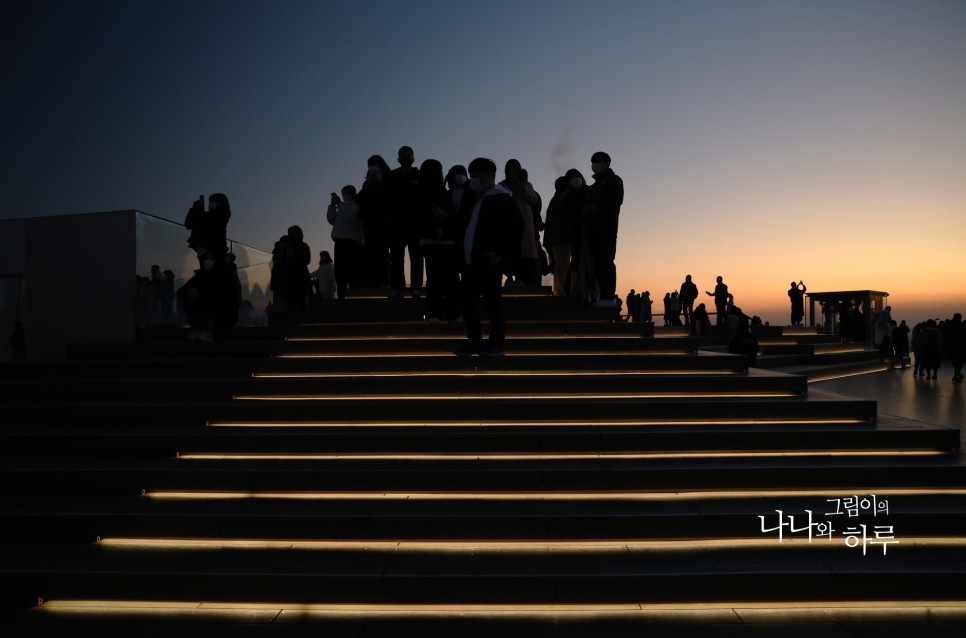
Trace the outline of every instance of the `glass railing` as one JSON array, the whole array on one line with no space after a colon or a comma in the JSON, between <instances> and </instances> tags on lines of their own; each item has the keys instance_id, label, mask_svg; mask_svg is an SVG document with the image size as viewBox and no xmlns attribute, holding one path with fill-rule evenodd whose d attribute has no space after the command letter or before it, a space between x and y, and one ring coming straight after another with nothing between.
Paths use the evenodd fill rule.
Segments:
<instances>
[{"instance_id":1,"label":"glass railing","mask_svg":"<svg viewBox=\"0 0 966 638\"><path fill-rule=\"evenodd\" d=\"M136 250L137 326L186 325L187 321L176 295L177 291L191 278L198 267L198 258L186 243L190 233L182 224L136 211ZM234 255L241 288L241 303L238 325L245 326L267 325L266 308L270 299L269 285L271 272L271 254L237 242L229 241L229 252Z\"/></svg>"},{"instance_id":2,"label":"glass railing","mask_svg":"<svg viewBox=\"0 0 966 638\"><path fill-rule=\"evenodd\" d=\"M12 350L9 344L9 340L14 331L16 321L23 319L25 312L25 289L23 277L18 275L6 275L0 274L0 360L10 359L12 355Z\"/></svg>"}]
</instances>

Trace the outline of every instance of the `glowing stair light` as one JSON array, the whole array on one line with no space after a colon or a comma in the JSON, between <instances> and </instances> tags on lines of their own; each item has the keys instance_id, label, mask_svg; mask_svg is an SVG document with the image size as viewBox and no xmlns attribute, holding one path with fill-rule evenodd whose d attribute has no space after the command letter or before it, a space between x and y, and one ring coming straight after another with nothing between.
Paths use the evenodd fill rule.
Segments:
<instances>
[{"instance_id":1,"label":"glowing stair light","mask_svg":"<svg viewBox=\"0 0 966 638\"><path fill-rule=\"evenodd\" d=\"M953 455L953 452L941 450L820 450L765 452L741 451L626 453L543 453L539 454L521 453L407 453L212 453L178 453L177 458L184 460L237 460L241 461L262 460L283 461L368 460L473 461L533 461L556 460L624 460L679 459L749 458L876 456L934 456Z\"/></svg>"},{"instance_id":2,"label":"glowing stair light","mask_svg":"<svg viewBox=\"0 0 966 638\"><path fill-rule=\"evenodd\" d=\"M427 400L451 402L470 400L520 400L547 399L574 399L573 393L530 393L526 394L504 393L474 393L458 395L402 394L294 395L258 395L254 394L236 395L232 399L242 401L320 401L367 400ZM580 394L579 399L672 399L689 397L700 398L756 398L801 397L802 394L782 391L768 392L736 392L728 394L717 392L682 391L675 393L614 393Z\"/></svg>"},{"instance_id":3,"label":"glowing stair light","mask_svg":"<svg viewBox=\"0 0 966 638\"><path fill-rule=\"evenodd\" d=\"M86 613L102 615L141 613L223 617L234 614L246 616L256 611L268 611L272 614L307 615L336 618L449 618L453 617L579 619L595 618L626 619L646 621L684 621L707 622L716 617L734 623L861 620L865 622L932 618L949 620L966 618L966 600L860 600L691 602L687 603L547 604L446 604L368 603L234 602L139 600L99 600L66 599L41 601L38 611L52 614L71 614Z\"/></svg>"},{"instance_id":4,"label":"glowing stair light","mask_svg":"<svg viewBox=\"0 0 966 638\"><path fill-rule=\"evenodd\" d=\"M508 371L483 369L471 371L434 371L426 372L419 371L383 372L344 372L334 373L312 372L255 372L251 376L256 379L285 379L296 378L301 379L382 378L415 377L459 377L463 378L498 377L508 377L545 378L583 376L591 377L610 376L691 376L695 375L742 376L741 372L730 370L672 370L668 371L656 370L596 370L589 372L579 370L535 371Z\"/></svg>"},{"instance_id":5,"label":"glowing stair light","mask_svg":"<svg viewBox=\"0 0 966 638\"><path fill-rule=\"evenodd\" d=\"M563 553L621 553L631 550L638 552L693 552L774 548L778 546L799 548L820 549L830 547L829 543L818 541L810 543L806 538L786 537L781 541L776 537L762 537L752 538L648 539L525 540L446 540L333 540L241 538L98 537L97 542L104 547L126 549L150 548L178 550L205 549L297 549L323 551L346 551L391 552L402 551L450 553L461 552L493 552L538 553L548 551ZM903 547L943 548L966 548L966 537L902 537L899 541Z\"/></svg>"},{"instance_id":6,"label":"glowing stair light","mask_svg":"<svg viewBox=\"0 0 966 638\"><path fill-rule=\"evenodd\" d=\"M762 425L841 425L871 424L869 420L854 418L804 419L769 418L758 418L748 419L737 418L729 420L725 419L703 420L622 420L604 419L596 421L570 421L566 420L530 421L511 421L493 420L432 422L424 421L257 421L250 422L238 421L210 421L205 425L213 427L258 428L328 428L371 427L396 428L429 427L455 428L462 427L582 427L586 428L607 427L662 427L685 426L733 426L737 424Z\"/></svg>"},{"instance_id":7,"label":"glowing stair light","mask_svg":"<svg viewBox=\"0 0 966 638\"><path fill-rule=\"evenodd\" d=\"M636 501L669 502L742 498L761 499L800 497L828 498L849 497L859 493L873 493L879 496L933 496L966 495L966 488L879 488L860 487L856 488L757 490L707 490L654 492L632 491L597 491L539 492L507 491L501 492L383 491L234 491L142 490L142 496L152 499L181 500L209 500L258 499L305 500L477 500L504 501Z\"/></svg>"}]
</instances>

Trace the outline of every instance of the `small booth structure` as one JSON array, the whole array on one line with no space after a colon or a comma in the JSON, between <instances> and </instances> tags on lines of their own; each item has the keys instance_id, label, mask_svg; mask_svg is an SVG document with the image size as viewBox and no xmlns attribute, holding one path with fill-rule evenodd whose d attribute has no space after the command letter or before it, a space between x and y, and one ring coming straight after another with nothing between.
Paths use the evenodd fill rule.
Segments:
<instances>
[{"instance_id":1,"label":"small booth structure","mask_svg":"<svg viewBox=\"0 0 966 638\"><path fill-rule=\"evenodd\" d=\"M827 334L841 334L842 309L851 310L849 325L851 329L849 337L855 340L864 340L870 348L874 345L874 334L872 328L873 319L878 311L886 306L889 293L872 290L821 292L807 292L808 304L809 326L818 326L820 332ZM856 327L854 319L860 319L860 325ZM820 307L816 316L816 303ZM816 323L816 317L821 321Z\"/></svg>"}]
</instances>

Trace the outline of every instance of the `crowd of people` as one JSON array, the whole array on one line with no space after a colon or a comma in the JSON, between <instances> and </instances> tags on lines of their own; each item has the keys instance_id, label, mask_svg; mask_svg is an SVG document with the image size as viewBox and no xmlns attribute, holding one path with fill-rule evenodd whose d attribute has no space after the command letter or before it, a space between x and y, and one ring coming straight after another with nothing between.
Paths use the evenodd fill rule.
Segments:
<instances>
[{"instance_id":1,"label":"crowd of people","mask_svg":"<svg viewBox=\"0 0 966 638\"><path fill-rule=\"evenodd\" d=\"M722 276L717 277L714 291L706 291L706 295L713 298L715 306L715 319L713 327L708 309L704 303L694 304L699 298L698 286L693 282L692 275L688 274L678 290L666 292L663 301L662 321L664 326L684 326L689 328L689 334L699 336L724 331L730 335L736 334L745 323L750 327L762 325L762 319L756 315L747 315L735 302L734 295L729 292ZM649 290L638 293L632 288L626 298L626 321L649 323L654 322L653 301Z\"/></svg>"},{"instance_id":2,"label":"crowd of people","mask_svg":"<svg viewBox=\"0 0 966 638\"><path fill-rule=\"evenodd\" d=\"M445 171L441 161L426 158L417 167L413 148L404 145L397 153L398 167L392 170L380 155L369 156L362 186L346 185L331 193L325 219L330 223L335 255L321 251L317 270L308 272L312 254L300 226L293 226L273 245L270 289L273 309L305 310L308 297L347 299L354 289L385 288L390 299L402 298L407 290L416 300L425 297L425 315L427 322L465 322L468 342L461 352L502 356L502 286L539 286L544 275L553 275L552 294L571 296L600 307L616 307L616 243L619 215L624 196L622 179L611 169L611 156L601 151L591 156L592 185L576 167L557 179L557 188L542 218L543 201L518 159L506 160L500 181L494 161L477 157L467 166L456 164ZM192 329L189 340L212 340L214 328L238 321L237 271L231 269L226 227L231 215L226 195L219 193L209 197L207 211L202 196L190 207L184 226L191 231L188 243L198 256L200 269L174 295L182 303ZM477 301L487 310L491 332L484 348ZM409 257L408 286L405 264Z\"/></svg>"},{"instance_id":3,"label":"crowd of people","mask_svg":"<svg viewBox=\"0 0 966 638\"><path fill-rule=\"evenodd\" d=\"M543 201L518 159L508 159L498 182L496 164L488 158L476 158L466 167L454 164L445 172L441 162L427 158L417 168L413 148L403 145L397 155L398 168L392 170L379 154L369 157L363 186L346 185L331 194L326 216L334 244L334 257L322 250L316 271L310 272L311 252L300 226L291 226L273 247L270 290L274 309L305 310L308 297L346 299L354 288L385 287L390 298L402 297L407 288L405 262L408 255L410 295L422 299L425 272L425 317L430 324L445 320L466 323L467 342L455 354L502 356L505 333L501 287L540 284L543 275L553 274L552 295L576 297L588 304L620 308L614 263L623 182L610 167L611 157L600 151L590 157L594 183L589 186L575 167L555 180L555 190L542 219ZM211 341L216 327L236 325L242 305L240 281L227 242L227 224L232 214L225 194L209 196L207 209L202 195L190 208L183 225L191 232L187 243L197 254L199 268L176 292L173 272L153 266L151 276L138 279L146 314L163 322L174 306L191 324L190 340ZM952 362L954 382L961 382L966 337L960 313L944 321L930 319L911 328L891 319L891 307L886 306L873 318L874 342L883 360L904 367L911 353L915 375L935 379L944 357ZM664 293L663 325L687 327L691 335L729 334L732 351L746 353L752 366L758 345L751 328L763 322L739 308L721 275L707 295L714 301L714 324L694 282L688 274L679 289ZM865 341L866 321L860 303L840 304L838 327L843 341ZM654 323L651 291L630 291L626 299L627 321ZM800 280L786 291L791 304L790 326L803 325L806 285ZM484 343L478 302L488 314L490 335Z\"/></svg>"},{"instance_id":4,"label":"crowd of people","mask_svg":"<svg viewBox=\"0 0 966 638\"><path fill-rule=\"evenodd\" d=\"M910 328L904 320L898 323L891 316L891 306L887 306L874 315L873 326L875 342L882 362L894 367L898 366L905 368L910 357L914 376L935 380L944 360L948 360L953 370L952 381L957 384L963 382L963 365L966 358L966 328L961 313L955 313L953 317L945 320L933 318L920 322Z\"/></svg>"},{"instance_id":5,"label":"crowd of people","mask_svg":"<svg viewBox=\"0 0 966 638\"><path fill-rule=\"evenodd\" d=\"M391 169L381 155L370 155L362 187L344 185L338 194L332 191L326 215L335 249L334 262L337 296L341 299L351 296L353 289L384 287L390 299L402 297L407 291L405 260L409 262L408 292L415 298L426 296L427 321L455 320L462 316L458 290L468 266L465 239L477 204L487 192L464 165L456 164L445 170L440 161L430 158L416 165L414 149L406 145L397 150L397 168ZM519 237L501 267L501 286L540 285L543 275L553 275L552 295L569 295L602 306L613 307L616 284L615 256L619 214L623 199L623 182L610 167L610 155L599 151L590 158L594 184L588 185L579 169L571 169L555 180L555 190L543 217L544 202L519 160L511 158L503 165L503 178L492 185L508 192L519 216ZM501 232L517 234L514 226Z\"/></svg>"}]
</instances>

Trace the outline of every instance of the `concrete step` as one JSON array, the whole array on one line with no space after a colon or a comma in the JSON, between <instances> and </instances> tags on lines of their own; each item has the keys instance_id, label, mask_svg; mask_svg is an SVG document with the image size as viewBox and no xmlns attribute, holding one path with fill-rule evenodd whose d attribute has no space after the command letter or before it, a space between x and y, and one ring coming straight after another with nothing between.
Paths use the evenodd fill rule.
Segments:
<instances>
[{"instance_id":1,"label":"concrete step","mask_svg":"<svg viewBox=\"0 0 966 638\"><path fill-rule=\"evenodd\" d=\"M8 402L4 409L7 422L13 425L41 422L68 422L77 420L98 425L115 425L124 423L201 425L206 424L346 424L371 425L401 423L445 426L505 422L536 425L575 424L581 425L632 421L643 425L679 422L723 424L753 421L874 423L876 416L876 402L846 399L806 397L735 398L727 395L718 398L696 397L662 398L610 398L606 397L550 398L535 396L485 399L466 397L364 399L319 397L314 400L258 399L225 401L172 399L164 401L132 400L119 394L101 402L29 403Z\"/></svg>"},{"instance_id":2,"label":"concrete step","mask_svg":"<svg viewBox=\"0 0 966 638\"><path fill-rule=\"evenodd\" d=\"M351 298L343 300L320 300L313 303L312 307L304 311L272 311L268 313L270 327L299 325L309 323L399 322L420 321L425 317L425 300L405 297L399 299L379 298ZM504 315L508 321L598 320L603 321L614 321L618 319L617 308L602 308L587 306L570 298L535 295L511 295L503 296ZM486 317L485 309L481 308L481 316Z\"/></svg>"},{"instance_id":3,"label":"concrete step","mask_svg":"<svg viewBox=\"0 0 966 638\"><path fill-rule=\"evenodd\" d=\"M590 459L546 458L469 457L465 459L420 457L383 458L340 456L309 460L264 460L110 459L30 459L14 461L0 469L0 490L6 494L60 492L136 493L142 490L281 491L438 491L442 489L483 491L733 489L804 488L818 486L883 488L966 485L966 474L957 456L842 456L827 457L643 458L594 457Z\"/></svg>"},{"instance_id":4,"label":"concrete step","mask_svg":"<svg viewBox=\"0 0 966 638\"><path fill-rule=\"evenodd\" d=\"M390 357L289 357L204 359L204 365L198 365L198 358L120 359L79 359L47 362L39 361L26 362L16 365L0 365L0 385L5 380L101 378L160 378L249 377L254 374L274 375L295 374L381 373L478 373L482 375L494 373L566 372L597 372L604 373L617 371L663 373L742 373L745 369L744 358L738 355L662 353L645 353L611 354L558 355L550 354L520 355L499 358L479 357L457 357L449 353L434 355L402 355Z\"/></svg>"},{"instance_id":5,"label":"concrete step","mask_svg":"<svg viewBox=\"0 0 966 638\"><path fill-rule=\"evenodd\" d=\"M763 371L755 371L746 375L720 375L636 373L609 374L576 372L545 374L530 372L523 378L518 374L404 374L394 373L349 375L338 374L320 378L278 377L263 377L252 379L229 379L207 378L174 379L88 378L80 380L52 380L6 381L2 387L11 394L11 402L44 400L53 397L58 401L98 401L121 394L129 399L158 399L166 397L224 399L234 397L394 397L434 397L541 396L579 397L584 395L624 397L671 396L722 396L723 392L735 396L800 396L806 394L806 377Z\"/></svg>"},{"instance_id":6,"label":"concrete step","mask_svg":"<svg viewBox=\"0 0 966 638\"><path fill-rule=\"evenodd\" d=\"M677 424L665 426L628 422L596 425L525 425L502 423L432 427L404 424L359 426L355 424L338 425L322 423L317 426L213 427L166 424L154 425L83 426L79 424L7 426L0 434L0 445L22 457L91 456L105 458L126 456L170 458L178 453L353 453L476 454L579 453L583 454L632 452L645 453L769 452L774 453L861 451L950 451L959 447L959 430L911 423L882 417L876 424L823 424L734 422L725 425Z\"/></svg>"},{"instance_id":7,"label":"concrete step","mask_svg":"<svg viewBox=\"0 0 966 638\"><path fill-rule=\"evenodd\" d=\"M133 630L140 636L211 636L213 623L230 627L233 636L312 636L385 638L399 636L455 636L481 638L498 635L550 638L595 635L623 638L642 634L683 638L721 638L782 636L788 638L853 638L860 635L893 638L921 635L933 638L959 638L966 630L963 607L953 602L930 601L872 602L854 599L850 601L739 603L709 604L705 606L657 604L538 605L532 606L498 605L425 606L409 605L311 605L284 602L266 605L212 604L194 601L183 603L119 602L57 601L11 614L10 623L23 635L65 635L102 638L131 636Z\"/></svg>"},{"instance_id":8,"label":"concrete step","mask_svg":"<svg viewBox=\"0 0 966 638\"><path fill-rule=\"evenodd\" d=\"M761 490L756 488L676 491L629 491L459 492L454 491L239 492L184 490L152 490L142 496L53 492L46 501L20 494L5 499L2 536L6 541L40 544L52 542L90 542L98 537L127 546L127 539L176 539L205 539L241 539L237 544L256 547L258 539L289 540L297 547L311 549L367 548L374 541L418 543L432 549L471 550L476 542L481 549L498 549L497 540L509 551L542 550L527 544L564 541L586 551L616 549L613 544L688 542L704 539L778 538L778 525L794 515L796 531L782 524L783 539L807 541L810 510L814 540L819 540L819 523L827 523L840 532L864 523L870 535L875 526L892 526L898 538L936 537L963 550L961 531L966 518L965 487L948 487L851 489L824 485L819 487ZM848 498L867 503L869 497L888 505L874 516L871 509L858 509L856 518L846 514Z\"/></svg>"},{"instance_id":9,"label":"concrete step","mask_svg":"<svg viewBox=\"0 0 966 638\"><path fill-rule=\"evenodd\" d=\"M462 326L423 324L420 301L359 298L298 313L274 313L271 328L224 331L214 343L184 343L184 328L140 332L137 344L95 344L74 348L66 365L0 367L4 414L0 443L10 450L0 468L0 613L19 634L116 635L257 633L260 625L291 634L414 635L487 633L601 635L715 635L705 623L687 629L643 612L656 603L742 619L736 605L784 604L772 620L808 608L810 636L821 636L836 605L856 605L853 618L868 618L873 601L889 613L921 609L903 630L919 633L940 613L912 596L941 603L966 587L961 535L966 522L966 470L958 453L959 431L877 415L875 402L844 399L806 387L806 377L758 369L745 374L738 358L721 352L727 337L689 338L682 329L656 329L654 339L598 310L522 293L508 302L508 356L498 360L451 355L464 341ZM811 330L758 328L763 347L858 364L858 353L831 353L842 345ZM811 543L789 529L783 544L761 524L809 510L835 524L836 538ZM873 495L889 499L889 513L831 514L832 500ZM849 547L844 529L861 524L900 542L884 546ZM559 621L568 604L594 609L582 624ZM831 622L838 633L883 635L881 623L854 628ZM435 605L437 625L418 626L419 605ZM239 616L209 615L205 604L245 607ZM778 622L761 624L761 635L796 635ZM475 608L492 612L481 625L461 624ZM509 621L512 606L543 614ZM741 396L780 388L799 396ZM294 612L328 621L285 623ZM162 614L146 610L159 601L174 601ZM607 615L630 604L640 616ZM25 611L39 597L53 602Z\"/></svg>"},{"instance_id":10,"label":"concrete step","mask_svg":"<svg viewBox=\"0 0 966 638\"><path fill-rule=\"evenodd\" d=\"M194 552L194 556L167 552L67 552L63 555L28 555L1 569L4 597L19 597L22 602L65 599L132 600L132 591L148 600L257 602L272 594L274 601L294 602L432 604L666 603L687 600L756 602L762 600L807 601L852 600L857 589L872 600L901 599L897 593L915 583L921 600L948 600L951 593L966 588L966 563L949 552L916 553L920 561L888 559L841 546L825 549L780 547L770 551L744 552L743 560L719 560L715 554L703 553L666 559L649 552L535 557L481 555L477 556L375 555L322 552L248 551ZM34 565L23 563L36 557Z\"/></svg>"},{"instance_id":11,"label":"concrete step","mask_svg":"<svg viewBox=\"0 0 966 638\"><path fill-rule=\"evenodd\" d=\"M162 341L127 344L120 343L76 344L68 350L68 358L77 360L108 359L158 359L173 358L189 360L270 358L276 356L313 355L338 356L376 356L410 354L443 354L452 356L453 351L466 343L465 337L440 336L436 338L422 337L391 339L346 338L303 339L229 342L216 340L212 342ZM655 353L694 354L699 347L720 343L717 337L686 337L648 338L620 335L615 337L602 336L566 337L524 337L508 339L504 348L508 355L557 353L584 355L590 353L622 354L631 353Z\"/></svg>"}]
</instances>

